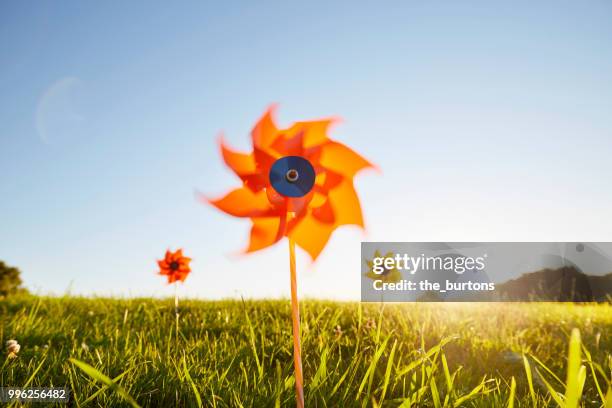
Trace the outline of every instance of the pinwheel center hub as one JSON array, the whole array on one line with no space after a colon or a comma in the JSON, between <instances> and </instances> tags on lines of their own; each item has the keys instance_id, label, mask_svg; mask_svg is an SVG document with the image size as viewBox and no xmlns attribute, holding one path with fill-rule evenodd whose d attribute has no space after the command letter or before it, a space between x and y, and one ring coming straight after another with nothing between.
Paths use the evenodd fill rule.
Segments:
<instances>
[{"instance_id":1,"label":"pinwheel center hub","mask_svg":"<svg viewBox=\"0 0 612 408\"><path fill-rule=\"evenodd\" d=\"M295 169L292 169L288 170L285 176L287 181L291 183L296 183L299 178L299 174L297 170Z\"/></svg>"},{"instance_id":2,"label":"pinwheel center hub","mask_svg":"<svg viewBox=\"0 0 612 408\"><path fill-rule=\"evenodd\" d=\"M170 266L169 264L171 270L175 271L179 269L179 262L175 261L174 261L170 263Z\"/></svg>"},{"instance_id":3,"label":"pinwheel center hub","mask_svg":"<svg viewBox=\"0 0 612 408\"><path fill-rule=\"evenodd\" d=\"M296 198L303 197L310 193L314 185L316 174L313 166L306 158L299 156L285 156L275 161L270 168L269 176L270 184L277 193L285 197Z\"/></svg>"}]
</instances>

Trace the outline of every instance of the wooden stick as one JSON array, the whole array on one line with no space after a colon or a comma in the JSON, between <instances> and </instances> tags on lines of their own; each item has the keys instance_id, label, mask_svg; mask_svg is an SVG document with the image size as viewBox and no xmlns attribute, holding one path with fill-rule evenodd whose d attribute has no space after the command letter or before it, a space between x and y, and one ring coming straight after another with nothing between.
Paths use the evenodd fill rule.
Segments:
<instances>
[{"instance_id":1,"label":"wooden stick","mask_svg":"<svg viewBox=\"0 0 612 408\"><path fill-rule=\"evenodd\" d=\"M295 256L295 243L292 239L288 237L289 241L290 264L291 280L291 305L293 329L294 360L294 364L296 385L296 406L299 408L304 408L303 375L302 369L300 335L300 325L299 306L297 292L296 265Z\"/></svg>"},{"instance_id":2,"label":"wooden stick","mask_svg":"<svg viewBox=\"0 0 612 408\"><path fill-rule=\"evenodd\" d=\"M178 343L178 338L179 332L178 334L179 326L179 318L178 299L178 281L174 281L175 297L175 310L176 330L176 340Z\"/></svg>"}]
</instances>

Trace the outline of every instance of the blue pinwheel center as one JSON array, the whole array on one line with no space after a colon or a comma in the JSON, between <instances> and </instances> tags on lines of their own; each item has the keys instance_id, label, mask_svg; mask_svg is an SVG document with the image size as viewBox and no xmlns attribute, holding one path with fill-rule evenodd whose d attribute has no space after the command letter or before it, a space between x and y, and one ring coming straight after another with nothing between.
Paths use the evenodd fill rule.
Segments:
<instances>
[{"instance_id":1,"label":"blue pinwheel center","mask_svg":"<svg viewBox=\"0 0 612 408\"><path fill-rule=\"evenodd\" d=\"M281 195L288 197L303 197L311 191L314 185L315 179L315 172L313 167L307 159L299 156L286 156L275 161L270 170L269 175L270 183L274 189Z\"/></svg>"}]
</instances>

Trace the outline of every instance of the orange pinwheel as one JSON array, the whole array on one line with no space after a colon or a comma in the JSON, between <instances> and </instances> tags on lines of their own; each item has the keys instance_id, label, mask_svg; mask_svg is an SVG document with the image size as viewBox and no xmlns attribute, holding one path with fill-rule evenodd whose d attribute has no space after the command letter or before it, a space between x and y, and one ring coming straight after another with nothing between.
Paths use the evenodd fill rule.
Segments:
<instances>
[{"instance_id":1,"label":"orange pinwheel","mask_svg":"<svg viewBox=\"0 0 612 408\"><path fill-rule=\"evenodd\" d=\"M363 228L363 219L359 202L353 183L354 174L373 165L344 145L329 138L326 133L334 119L298 122L286 129L279 129L273 119L274 107L270 107L251 131L253 150L250 154L233 151L220 139L221 152L225 162L242 181L243 185L220 199L205 200L226 213L237 217L250 218L252 225L249 244L245 252L251 252L271 246L286 236L289 242L290 273L296 400L298 408L304 408L303 377L301 356L300 323L295 258L295 245L300 246L315 260L324 248L334 230L340 226L353 224Z\"/></svg>"},{"instance_id":2,"label":"orange pinwheel","mask_svg":"<svg viewBox=\"0 0 612 408\"><path fill-rule=\"evenodd\" d=\"M157 261L160 269L159 275L166 275L169 283L174 283L179 281L184 282L187 276L191 271L189 264L191 258L183 256L182 249L179 249L175 252L171 252L167 249L164 259Z\"/></svg>"},{"instance_id":3,"label":"orange pinwheel","mask_svg":"<svg viewBox=\"0 0 612 408\"><path fill-rule=\"evenodd\" d=\"M348 147L329 138L326 132L335 119L297 122L286 129L278 129L273 117L275 107L271 107L256 124L251 133L253 148L252 153L240 153L229 148L221 138L220 142L221 152L225 162L242 181L243 185L221 198L207 201L225 213L238 217L250 218L252 223L249 245L245 252L256 251L272 245L286 236L316 259L325 246L334 230L343 225L356 225L363 228L363 219L358 197L353 185L353 179L356 173L373 165ZM270 170L278 159L297 156L307 160L314 170L314 184L309 192L301 197L289 197L275 189L270 180ZM287 180L292 176L288 171Z\"/></svg>"}]
</instances>

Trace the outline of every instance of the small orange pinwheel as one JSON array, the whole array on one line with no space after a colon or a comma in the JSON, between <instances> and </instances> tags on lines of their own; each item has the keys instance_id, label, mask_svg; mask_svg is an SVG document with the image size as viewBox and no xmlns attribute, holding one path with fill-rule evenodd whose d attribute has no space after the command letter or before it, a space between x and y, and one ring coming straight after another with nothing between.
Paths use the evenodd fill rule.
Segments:
<instances>
[{"instance_id":1,"label":"small orange pinwheel","mask_svg":"<svg viewBox=\"0 0 612 408\"><path fill-rule=\"evenodd\" d=\"M324 248L334 230L340 226L352 224L363 228L363 219L359 202L353 183L356 172L373 165L346 146L329 138L326 133L334 119L298 122L286 129L279 129L273 119L274 107L271 107L256 124L251 133L253 148L251 153L234 152L220 139L221 152L225 162L242 181L243 185L221 198L213 200L203 199L226 213L237 217L250 218L252 225L249 244L245 252L251 252L271 246L286 236L289 242L290 271L296 399L298 408L304 408L303 378L301 356L300 323L295 258L295 245L300 246L315 260Z\"/></svg>"},{"instance_id":2,"label":"small orange pinwheel","mask_svg":"<svg viewBox=\"0 0 612 408\"><path fill-rule=\"evenodd\" d=\"M251 252L271 246L285 236L290 238L310 255L313 260L320 254L335 229L343 225L356 225L363 228L363 219L359 200L353 185L353 178L357 172L373 165L348 147L327 137L328 129L336 119L297 122L287 129L278 129L273 117L275 107L271 106L251 131L253 147L252 153L239 153L229 148L221 138L220 142L221 152L225 162L243 182L243 186L236 189L220 199L206 200L225 213L238 217L250 218L252 223L249 246L245 252ZM309 190L303 189L303 195L289 194L273 184L271 171L279 159L297 157L307 160L314 171L314 183ZM290 171L295 169L284 167L287 171L285 181L290 181L299 174Z\"/></svg>"},{"instance_id":3,"label":"small orange pinwheel","mask_svg":"<svg viewBox=\"0 0 612 408\"><path fill-rule=\"evenodd\" d=\"M191 271L189 264L192 259L184 256L183 257L182 249L178 249L175 253L167 250L164 259L157 261L160 269L159 274L167 276L168 282L169 284L174 283L179 281L184 282L187 276Z\"/></svg>"}]
</instances>

